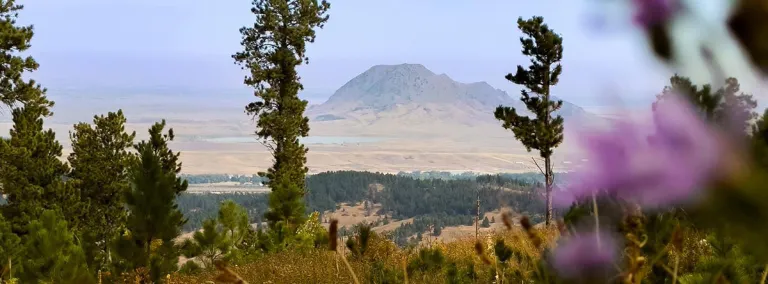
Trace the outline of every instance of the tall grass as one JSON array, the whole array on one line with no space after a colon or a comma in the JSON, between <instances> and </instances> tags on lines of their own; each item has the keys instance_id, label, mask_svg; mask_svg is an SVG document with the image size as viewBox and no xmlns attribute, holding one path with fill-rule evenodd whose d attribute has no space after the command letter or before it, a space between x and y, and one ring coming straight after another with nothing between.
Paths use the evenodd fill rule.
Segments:
<instances>
[{"instance_id":1,"label":"tall grass","mask_svg":"<svg viewBox=\"0 0 768 284\"><path fill-rule=\"evenodd\" d=\"M505 284L515 279L517 284L534 273L545 248L554 242L559 234L557 228L541 229L514 227L483 235L477 240L473 237L467 237L446 243L434 242L415 248L400 248L391 241L381 236L374 234L369 241L365 254L361 256L344 249L340 245L336 251L331 240L331 250L324 248L316 248L268 253L249 263L229 266L228 269L247 283L354 283L358 281L362 283L489 283L497 279L506 279ZM171 275L169 283L207 283L224 274L221 268L217 270L207 270L194 275L186 275L178 273ZM495 255L494 244L497 240L501 240L512 250L514 257L505 263L500 263ZM438 264L431 266L425 262L435 261L423 259L425 250L437 251ZM479 242L485 255L478 254L476 247ZM350 272L343 265L344 260L348 261Z\"/></svg>"}]
</instances>

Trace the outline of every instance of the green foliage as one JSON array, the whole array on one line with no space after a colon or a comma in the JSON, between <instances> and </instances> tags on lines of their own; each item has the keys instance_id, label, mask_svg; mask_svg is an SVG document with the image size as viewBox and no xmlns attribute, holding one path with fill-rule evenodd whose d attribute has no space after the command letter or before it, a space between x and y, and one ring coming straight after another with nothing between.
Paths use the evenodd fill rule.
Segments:
<instances>
[{"instance_id":1,"label":"green foliage","mask_svg":"<svg viewBox=\"0 0 768 284\"><path fill-rule=\"evenodd\" d=\"M12 269L16 269L21 258L22 254L22 248L20 245L21 241L19 237L12 232L10 222L9 224L1 214L0 217L0 282L4 279L8 279L14 274Z\"/></svg>"},{"instance_id":2,"label":"green foliage","mask_svg":"<svg viewBox=\"0 0 768 284\"><path fill-rule=\"evenodd\" d=\"M28 233L24 240L24 257L22 261L22 271L19 278L25 283L44 281L52 283L91 283L95 282L88 270L85 255L81 248L75 242L74 238L65 221L53 210L45 210L41 215L39 220L33 220L28 227Z\"/></svg>"},{"instance_id":3,"label":"green foliage","mask_svg":"<svg viewBox=\"0 0 768 284\"><path fill-rule=\"evenodd\" d=\"M371 185L375 185L379 189L374 196L381 206L378 213L391 215L375 225L386 224L391 220L414 218L412 223L403 224L387 235L399 245L404 247L408 242L408 238L420 232L427 232L431 227L433 235L438 235L445 226L472 225L476 212L475 203L478 193L481 201L481 214L497 209L503 205L512 207L515 211L528 215L538 223L542 220L540 212L544 211L544 202L536 195L531 179L531 174L523 175L508 174L475 176L470 179L418 179L411 176L364 172L338 171L311 175L307 177L308 194L303 197L309 210L315 211L338 210L337 203L348 203L355 204L369 199ZM189 220L183 230L190 231L199 229L204 219L216 217L221 202L230 199L245 208L252 223L260 223L261 214L267 205L267 195L259 193L222 193L220 194L183 194L176 198L180 208Z\"/></svg>"},{"instance_id":4,"label":"green foliage","mask_svg":"<svg viewBox=\"0 0 768 284\"><path fill-rule=\"evenodd\" d=\"M692 82L689 78L680 76L676 74L669 79L670 85L664 87L664 89L661 94L657 95L657 100L653 103L652 108L655 110L658 104L670 95L674 93L680 93L688 99L692 103L699 108L700 112L708 119L714 119L716 115L716 112L722 100L722 93L712 92L712 85L706 84L700 87L692 83Z\"/></svg>"},{"instance_id":5,"label":"green foliage","mask_svg":"<svg viewBox=\"0 0 768 284\"><path fill-rule=\"evenodd\" d=\"M73 182L65 182L63 178L69 171L68 165L59 160L62 152L62 147L55 139L55 133L51 130L43 131L43 116L47 111L45 106L29 104L23 107L12 109L13 127L10 132L10 139L0 138L0 180L7 203L1 207L2 213L11 224L14 232L20 235L26 234L27 225L32 220L39 218L42 211L47 209L60 211L71 228L76 230L83 209Z\"/></svg>"},{"instance_id":6,"label":"green foliage","mask_svg":"<svg viewBox=\"0 0 768 284\"><path fill-rule=\"evenodd\" d=\"M179 270L179 273L189 275L194 275L200 273L203 269L200 265L195 262L196 261L189 260L183 264Z\"/></svg>"},{"instance_id":7,"label":"green foliage","mask_svg":"<svg viewBox=\"0 0 768 284\"><path fill-rule=\"evenodd\" d=\"M199 257L206 268L211 268L216 261L223 259L233 262L241 261L250 252L245 250L259 249L255 247L257 241L253 239L253 232L250 227L246 210L230 200L221 203L219 210L217 219L209 219L204 221L202 231L198 231L193 234L192 240L186 240L182 246L184 255L189 258Z\"/></svg>"},{"instance_id":8,"label":"green foliage","mask_svg":"<svg viewBox=\"0 0 768 284\"><path fill-rule=\"evenodd\" d=\"M174 243L174 239L180 235L181 228L185 221L175 202L176 196L187 189L187 182L182 180L177 176L180 170L179 153L175 153L168 148L168 142L174 140L173 130L169 129L167 134L163 134L165 123L164 119L161 123L155 123L149 130L150 137L149 141L143 141L134 146L138 154L130 169L129 178L131 182L131 190L126 193L125 201L129 211L126 221L127 234L120 237L116 243L116 254L124 261L123 266L132 269L143 267L149 268L152 280L156 281L169 272L176 270L179 252Z\"/></svg>"},{"instance_id":9,"label":"green foliage","mask_svg":"<svg viewBox=\"0 0 768 284\"><path fill-rule=\"evenodd\" d=\"M454 262L449 262L445 268L446 282L450 284L465 284L474 283L478 276L472 264L468 265L460 266Z\"/></svg>"},{"instance_id":10,"label":"green foliage","mask_svg":"<svg viewBox=\"0 0 768 284\"><path fill-rule=\"evenodd\" d=\"M392 284L402 283L404 278L403 274L401 270L395 269L389 267L381 261L376 261L371 264L371 270L369 276L369 283Z\"/></svg>"},{"instance_id":11,"label":"green foliage","mask_svg":"<svg viewBox=\"0 0 768 284\"><path fill-rule=\"evenodd\" d=\"M243 82L255 89L254 95L261 100L249 104L245 111L250 115L258 116L257 134L272 153L275 163L266 173L259 174L269 179L268 185L271 189L269 209L265 216L272 230L278 232L275 236L285 238L292 236L300 224L304 222L305 210L302 198L305 190L305 177L308 170L306 166L306 148L300 143L298 138L307 136L309 131L308 118L303 115L308 102L298 98L298 93L302 88L296 68L309 59L305 54L306 43L314 41L316 28L321 28L328 19L327 12L330 6L326 1L302 0L270 1L266 0L254 0L251 11L255 17L255 25L241 28L243 51L237 53L232 56L235 61L251 72Z\"/></svg>"},{"instance_id":12,"label":"green foliage","mask_svg":"<svg viewBox=\"0 0 768 284\"><path fill-rule=\"evenodd\" d=\"M33 80L25 81L22 75L38 69L39 65L31 56L23 56L19 54L28 50L31 45L31 41L34 34L32 25L22 26L17 25L18 14L23 9L23 5L19 5L13 0L1 0L0 5L0 33L3 37L3 44L0 48L0 66L4 66L0 76L0 102L11 107L18 105L35 105L40 106L42 111L41 115L47 116L51 114L50 109L54 104L45 97L45 90Z\"/></svg>"},{"instance_id":13,"label":"green foliage","mask_svg":"<svg viewBox=\"0 0 768 284\"><path fill-rule=\"evenodd\" d=\"M751 142L751 146L754 160L758 166L763 168L768 169L768 109L763 113L752 127L751 132L752 137Z\"/></svg>"},{"instance_id":14,"label":"green foliage","mask_svg":"<svg viewBox=\"0 0 768 284\"><path fill-rule=\"evenodd\" d=\"M298 248L318 248L327 246L329 239L327 230L322 226L319 214L318 212L313 212L304 224L299 228L295 237L296 241L292 245Z\"/></svg>"},{"instance_id":15,"label":"green foliage","mask_svg":"<svg viewBox=\"0 0 768 284\"><path fill-rule=\"evenodd\" d=\"M695 105L707 120L712 121L725 127L749 131L752 120L758 116L754 110L758 104L751 94L744 93L740 91L740 85L737 79L731 77L726 79L723 87L713 91L712 85L707 84L700 86L694 85L689 78L680 76L676 74L669 79L670 84L664 88L661 94L657 95L657 99L652 106L654 112L657 107L658 103L669 97L673 93L682 93L689 101Z\"/></svg>"},{"instance_id":16,"label":"green foliage","mask_svg":"<svg viewBox=\"0 0 768 284\"><path fill-rule=\"evenodd\" d=\"M354 237L347 239L346 244L347 249L351 252L353 257L357 259L363 259L365 256L369 246L371 238L373 233L370 225L366 224L361 224L357 226L356 225L357 231Z\"/></svg>"},{"instance_id":17,"label":"green foliage","mask_svg":"<svg viewBox=\"0 0 768 284\"><path fill-rule=\"evenodd\" d=\"M513 253L512 249L510 247L505 244L503 239L498 239L495 241L494 248L494 254L499 262L504 263L505 263L512 257Z\"/></svg>"},{"instance_id":18,"label":"green foliage","mask_svg":"<svg viewBox=\"0 0 768 284\"><path fill-rule=\"evenodd\" d=\"M81 200L88 205L88 214L84 214L82 223L89 229L83 231L86 254L91 262L90 266L96 268L105 268L108 252L108 242L115 238L124 225L126 215L123 198L125 194L131 188L128 179L128 168L135 156L127 151L133 144L135 132L129 134L125 130L126 119L121 110L115 112L110 112L106 115L94 116L93 125L82 123L74 124L74 132L70 133L72 152L67 159L72 169L68 176L77 181Z\"/></svg>"},{"instance_id":19,"label":"green foliage","mask_svg":"<svg viewBox=\"0 0 768 284\"><path fill-rule=\"evenodd\" d=\"M223 235L228 239L232 246L237 246L242 242L250 227L248 215L245 209L229 199L221 204L218 214L218 221L224 231Z\"/></svg>"},{"instance_id":20,"label":"green foliage","mask_svg":"<svg viewBox=\"0 0 768 284\"><path fill-rule=\"evenodd\" d=\"M490 227L490 223L487 217L484 217L481 224L481 227L485 228L489 228Z\"/></svg>"},{"instance_id":21,"label":"green foliage","mask_svg":"<svg viewBox=\"0 0 768 284\"><path fill-rule=\"evenodd\" d=\"M230 200L237 204L245 210L251 223L262 223L263 215L267 207L269 198L268 194L258 193L236 192L238 193L222 193L218 194L208 193L196 194L188 193L183 193L176 197L176 201L180 209L188 221L183 227L183 230L187 232L196 230L201 228L204 220L212 218L218 218L218 213L222 202Z\"/></svg>"},{"instance_id":22,"label":"green foliage","mask_svg":"<svg viewBox=\"0 0 768 284\"><path fill-rule=\"evenodd\" d=\"M714 234L710 234L705 240L712 252L699 258L694 267L693 271L682 276L681 283L713 283L717 282L740 283L757 283L760 278L761 268L765 265L754 261L756 260L743 253L730 238Z\"/></svg>"},{"instance_id":23,"label":"green foliage","mask_svg":"<svg viewBox=\"0 0 768 284\"><path fill-rule=\"evenodd\" d=\"M517 139L530 151L534 149L539 151L540 156L545 159L544 172L546 184L546 196L547 202L546 221L549 225L552 220L552 200L551 193L553 181L551 158L553 151L563 140L564 120L558 115L552 118L552 113L561 108L562 100L550 100L550 87L556 85L562 72L562 66L558 63L562 60L563 44L562 37L557 34L544 23L543 17L535 16L528 20L518 19L518 26L525 36L520 38L523 55L531 57L531 65L526 69L518 65L515 75L507 74L506 79L518 85L524 86L527 90L521 90L521 100L535 117L532 118L523 114L519 114L515 108L500 106L494 112L496 119L503 122L502 126L512 131Z\"/></svg>"},{"instance_id":24,"label":"green foliage","mask_svg":"<svg viewBox=\"0 0 768 284\"><path fill-rule=\"evenodd\" d=\"M186 240L183 246L184 255L188 258L199 257L199 258L206 268L212 268L214 263L215 262L223 258L223 256L227 254L232 246L230 240L219 227L217 220L213 219L209 219L204 222L202 231L198 231L194 233L192 240Z\"/></svg>"},{"instance_id":25,"label":"green foliage","mask_svg":"<svg viewBox=\"0 0 768 284\"><path fill-rule=\"evenodd\" d=\"M408 263L407 267L408 275L413 275L417 272L421 273L438 270L442 269L443 266L446 261L444 256L441 250L437 248L426 248L420 250L417 257L413 259Z\"/></svg>"}]
</instances>

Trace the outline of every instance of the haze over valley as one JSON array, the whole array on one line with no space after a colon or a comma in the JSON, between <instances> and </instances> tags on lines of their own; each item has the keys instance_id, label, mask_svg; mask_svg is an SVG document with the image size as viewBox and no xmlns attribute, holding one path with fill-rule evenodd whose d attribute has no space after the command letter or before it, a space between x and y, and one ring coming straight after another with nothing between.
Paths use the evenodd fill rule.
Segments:
<instances>
[{"instance_id":1,"label":"haze over valley","mask_svg":"<svg viewBox=\"0 0 768 284\"><path fill-rule=\"evenodd\" d=\"M498 105L512 106L521 111L527 111L518 98L485 82L459 82L446 75L416 62L391 65L377 65L354 77L324 100L318 99L308 107L306 114L310 119L310 136L302 140L310 149L307 162L311 173L335 170L350 170L392 172L419 170L423 171L482 172L493 173L534 171L535 167L529 159L537 153L527 153L510 131L503 129L492 113ZM143 139L150 124L164 118L175 131L177 138L172 147L182 151L183 172L191 174L253 174L268 168L272 162L270 154L254 139L255 122L244 113L244 105L253 98L247 90L181 90L159 88L147 91L117 90L94 90L82 93L77 90L53 89L48 91L55 101L54 115L45 125L53 129L64 146L66 155L69 149L68 133L76 122L89 122L94 115L122 109L128 118L127 128L136 130L138 139ZM563 116L569 129L576 129L607 120L565 100L559 114ZM565 170L568 162L579 159L564 147L555 156L557 170ZM0 123L2 134L10 128L9 116L1 116Z\"/></svg>"}]
</instances>

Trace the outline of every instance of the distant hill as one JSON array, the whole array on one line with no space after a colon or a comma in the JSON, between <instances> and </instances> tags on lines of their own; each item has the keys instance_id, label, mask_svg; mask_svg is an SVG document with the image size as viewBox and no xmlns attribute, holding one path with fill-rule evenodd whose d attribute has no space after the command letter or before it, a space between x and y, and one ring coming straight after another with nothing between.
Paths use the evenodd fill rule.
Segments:
<instances>
[{"instance_id":1,"label":"distant hill","mask_svg":"<svg viewBox=\"0 0 768 284\"><path fill-rule=\"evenodd\" d=\"M310 107L307 112L309 119L316 123L320 122L343 121L347 123L357 123L373 127L380 125L425 125L445 124L474 126L492 123L497 124L492 112L500 105L515 107L521 113L530 114L517 97L513 98L504 91L495 88L485 82L463 83L455 81L445 74L437 74L420 64L400 64L398 65L376 65L359 75L353 78L341 87L324 103ZM569 102L564 102L563 107L557 112L567 120L571 118L584 118L592 115L581 108Z\"/></svg>"}]
</instances>

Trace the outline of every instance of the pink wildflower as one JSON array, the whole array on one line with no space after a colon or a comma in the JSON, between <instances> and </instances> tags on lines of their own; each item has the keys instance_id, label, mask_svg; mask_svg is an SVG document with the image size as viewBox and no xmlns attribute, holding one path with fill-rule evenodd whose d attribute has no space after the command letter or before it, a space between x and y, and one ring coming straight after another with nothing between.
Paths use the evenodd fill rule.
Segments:
<instances>
[{"instance_id":1,"label":"pink wildflower","mask_svg":"<svg viewBox=\"0 0 768 284\"><path fill-rule=\"evenodd\" d=\"M611 131L591 134L580 134L579 137L589 158L589 163L586 170L575 173L567 192L557 200L557 204L563 206L573 201L591 196L595 190L601 190L627 200L633 201L644 207L662 206L683 203L696 197L697 190L701 188L718 163L721 152L718 136L684 100L674 97L661 102L656 111L658 122L654 128L645 127L640 124L621 124Z\"/></svg>"},{"instance_id":2,"label":"pink wildflower","mask_svg":"<svg viewBox=\"0 0 768 284\"><path fill-rule=\"evenodd\" d=\"M645 28L663 23L673 16L680 8L679 2L676 0L632 0L637 12L635 15L635 22Z\"/></svg>"},{"instance_id":3,"label":"pink wildflower","mask_svg":"<svg viewBox=\"0 0 768 284\"><path fill-rule=\"evenodd\" d=\"M551 265L561 277L570 279L577 278L592 277L602 274L611 270L618 257L617 248L619 247L615 238L610 234L603 232L596 232L590 231L576 234L558 245L554 250L552 254Z\"/></svg>"}]
</instances>

